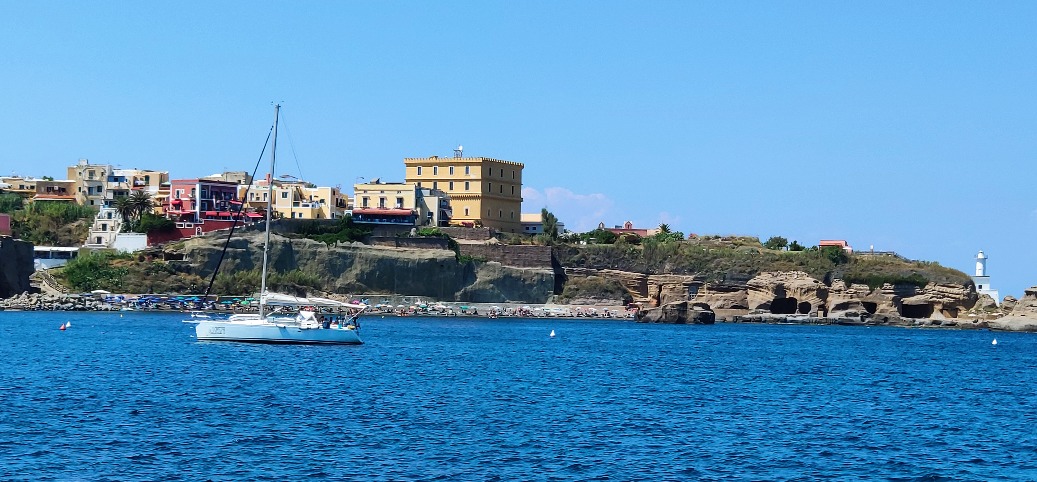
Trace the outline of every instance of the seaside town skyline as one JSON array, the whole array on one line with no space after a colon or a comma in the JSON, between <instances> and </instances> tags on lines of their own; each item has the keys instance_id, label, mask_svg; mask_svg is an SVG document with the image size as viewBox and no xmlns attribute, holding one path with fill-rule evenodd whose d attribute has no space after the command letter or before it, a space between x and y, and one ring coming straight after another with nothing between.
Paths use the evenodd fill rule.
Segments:
<instances>
[{"instance_id":1,"label":"seaside town skyline","mask_svg":"<svg viewBox=\"0 0 1037 482\"><path fill-rule=\"evenodd\" d=\"M664 223L686 233L785 237L810 246L822 239L845 239L858 250L894 251L908 258L937 261L971 274L977 251L985 251L994 288L1019 298L1034 283L1037 255L1028 243L1037 233L1037 206L1027 182L1035 152L1037 62L1029 54L1037 44L1030 32L1037 7L1020 1L983 8L965 3L944 4L935 16L930 6L889 4L812 6L734 4L716 7L678 4L444 4L255 5L190 3L183 6L9 4L0 37L8 47L10 69L0 86L13 93L0 126L9 137L0 159L0 174L57 177L80 158L124 168L168 169L176 179L251 169L271 120L269 102L285 100L289 144L278 172L347 190L360 178L401 181L403 157L447 156L460 143L473 155L524 163L523 213L548 208L574 232L631 222L646 229Z\"/></svg>"}]
</instances>

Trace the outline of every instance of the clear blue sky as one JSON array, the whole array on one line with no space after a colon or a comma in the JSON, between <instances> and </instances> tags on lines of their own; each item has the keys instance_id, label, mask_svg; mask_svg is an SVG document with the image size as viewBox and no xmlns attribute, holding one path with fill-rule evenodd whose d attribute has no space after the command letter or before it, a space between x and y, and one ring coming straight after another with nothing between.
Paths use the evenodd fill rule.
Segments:
<instances>
[{"instance_id":1,"label":"clear blue sky","mask_svg":"<svg viewBox=\"0 0 1037 482\"><path fill-rule=\"evenodd\" d=\"M972 272L976 250L986 250L995 288L1016 296L1037 281L1037 175L1037 2L347 2L0 2L0 90L5 94L0 125L0 173L59 177L79 158L126 167L168 169L175 179L252 168L272 118L271 101L283 101L294 154L282 150L283 172L324 184L350 185L359 177L403 180L403 157L446 155L460 142L466 154L524 162L525 212L547 207L574 231L629 221L650 228L664 222L685 233L784 236L810 246L823 238L846 239L858 249L890 250Z\"/></svg>"}]
</instances>

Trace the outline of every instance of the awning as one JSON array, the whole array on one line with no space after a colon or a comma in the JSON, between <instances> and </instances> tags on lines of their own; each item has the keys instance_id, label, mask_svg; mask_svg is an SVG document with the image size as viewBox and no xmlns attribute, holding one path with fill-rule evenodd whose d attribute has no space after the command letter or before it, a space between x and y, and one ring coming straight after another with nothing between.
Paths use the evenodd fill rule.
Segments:
<instances>
[{"instance_id":1,"label":"awning","mask_svg":"<svg viewBox=\"0 0 1037 482\"><path fill-rule=\"evenodd\" d=\"M219 214L215 211L206 211L202 214L209 216L216 216Z\"/></svg>"},{"instance_id":2,"label":"awning","mask_svg":"<svg viewBox=\"0 0 1037 482\"><path fill-rule=\"evenodd\" d=\"M352 211L354 215L378 215L401 216L413 215L414 211L410 209L379 208L378 208L356 208Z\"/></svg>"},{"instance_id":3,"label":"awning","mask_svg":"<svg viewBox=\"0 0 1037 482\"><path fill-rule=\"evenodd\" d=\"M219 211L219 216L231 216L232 214L231 212L227 211L221 211L220 213Z\"/></svg>"},{"instance_id":4,"label":"awning","mask_svg":"<svg viewBox=\"0 0 1037 482\"><path fill-rule=\"evenodd\" d=\"M246 216L252 218L260 218L264 217L264 215L259 213L246 213Z\"/></svg>"}]
</instances>

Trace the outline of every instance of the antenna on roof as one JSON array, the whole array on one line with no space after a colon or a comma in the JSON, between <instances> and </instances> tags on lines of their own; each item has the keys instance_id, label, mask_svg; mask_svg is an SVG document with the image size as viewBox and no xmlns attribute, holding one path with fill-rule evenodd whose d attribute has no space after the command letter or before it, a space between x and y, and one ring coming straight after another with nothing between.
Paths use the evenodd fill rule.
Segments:
<instances>
[{"instance_id":1,"label":"antenna on roof","mask_svg":"<svg viewBox=\"0 0 1037 482\"><path fill-rule=\"evenodd\" d=\"M463 147L462 145L458 145L456 149L454 149L454 158L461 158L462 156L463 151Z\"/></svg>"}]
</instances>

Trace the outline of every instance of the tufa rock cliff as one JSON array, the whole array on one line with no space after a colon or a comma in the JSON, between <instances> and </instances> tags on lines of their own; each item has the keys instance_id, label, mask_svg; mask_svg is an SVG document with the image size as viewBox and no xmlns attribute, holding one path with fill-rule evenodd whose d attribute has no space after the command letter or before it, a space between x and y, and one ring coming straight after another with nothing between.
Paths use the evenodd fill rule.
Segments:
<instances>
[{"instance_id":1,"label":"tufa rock cliff","mask_svg":"<svg viewBox=\"0 0 1037 482\"><path fill-rule=\"evenodd\" d=\"M1017 301L1013 301L1010 314L998 319L989 322L990 327L996 329L1012 331L1037 331L1037 285L1025 290L1024 296ZM1005 305L1009 305L1007 297L1006 298Z\"/></svg>"},{"instance_id":2,"label":"tufa rock cliff","mask_svg":"<svg viewBox=\"0 0 1037 482\"><path fill-rule=\"evenodd\" d=\"M705 283L692 276L680 275L650 275L612 270L577 269L568 268L564 271L569 278L594 276L617 279L633 300L648 308L683 301L691 301L705 309L721 311L726 315L735 315L753 312L783 315L806 315L842 317L921 318L951 319L957 318L976 305L979 298L972 284L930 283L923 287L886 284L873 290L863 284L848 284L841 280L836 280L829 286L801 271L765 272L753 277L744 283Z\"/></svg>"},{"instance_id":3,"label":"tufa rock cliff","mask_svg":"<svg viewBox=\"0 0 1037 482\"><path fill-rule=\"evenodd\" d=\"M0 237L0 298L5 298L31 291L30 276L35 272L33 257L33 245L29 242L18 240L8 237Z\"/></svg>"},{"instance_id":4,"label":"tufa rock cliff","mask_svg":"<svg viewBox=\"0 0 1037 482\"><path fill-rule=\"evenodd\" d=\"M508 267L496 262L458 262L453 251L442 249L421 249L366 246L362 244L329 246L323 243L307 239L289 238L274 234L271 238L269 261L270 271L285 272L297 269L319 276L326 287L324 291L341 294L400 294L429 297L435 299L474 302L510 302L545 303L554 292L554 272L550 269ZM259 270L262 266L262 232L245 232L230 241L220 272L228 273L238 270ZM210 236L191 238L184 246L186 270L203 277L210 277L218 262L224 239Z\"/></svg>"}]
</instances>

